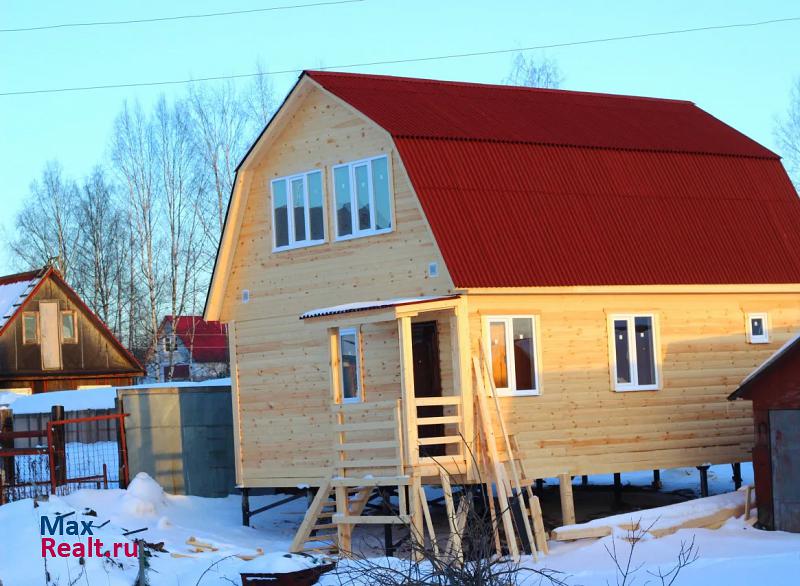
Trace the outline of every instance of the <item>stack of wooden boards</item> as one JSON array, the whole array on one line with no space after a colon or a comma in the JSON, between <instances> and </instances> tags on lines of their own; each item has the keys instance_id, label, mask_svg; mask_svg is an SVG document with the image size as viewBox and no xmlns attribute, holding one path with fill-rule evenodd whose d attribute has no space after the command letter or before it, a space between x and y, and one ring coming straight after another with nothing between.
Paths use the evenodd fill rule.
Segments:
<instances>
[{"instance_id":1,"label":"stack of wooden boards","mask_svg":"<svg viewBox=\"0 0 800 586\"><path fill-rule=\"evenodd\" d=\"M744 486L736 493L696 500L660 508L636 512L597 520L593 522L556 528L551 532L551 539L558 541L571 541L584 539L605 537L619 531L647 535L658 538L670 535L682 529L718 529L730 519L742 516L747 524L755 524L756 518L750 516L753 509L753 486ZM687 510L684 515L681 511L681 506Z\"/></svg>"}]
</instances>

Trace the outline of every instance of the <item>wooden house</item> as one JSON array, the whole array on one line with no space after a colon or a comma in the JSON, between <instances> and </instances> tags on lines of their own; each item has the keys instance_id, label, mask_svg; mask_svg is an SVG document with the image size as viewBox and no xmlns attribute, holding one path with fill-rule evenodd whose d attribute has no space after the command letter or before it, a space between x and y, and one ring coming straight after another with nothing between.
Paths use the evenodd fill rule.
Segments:
<instances>
[{"instance_id":1,"label":"wooden house","mask_svg":"<svg viewBox=\"0 0 800 586\"><path fill-rule=\"evenodd\" d=\"M232 369L238 480L240 487L351 486L364 478L411 478L438 484L440 468L469 481L477 476L471 452L478 429L476 392L489 379L497 389L499 409L492 416L500 459L508 460L511 445L527 479L737 462L750 459L752 418L749 408L725 400L743 377L782 344L800 321L800 203L778 156L689 102L564 91L306 71L238 167L203 318L228 323Z\"/></svg>"},{"instance_id":2,"label":"wooden house","mask_svg":"<svg viewBox=\"0 0 800 586\"><path fill-rule=\"evenodd\" d=\"M156 344L149 350L146 362L147 377L152 381L201 381L229 376L230 369L229 365L227 331L226 325L219 322L206 322L199 316L175 316L169 315L164 317L159 327Z\"/></svg>"},{"instance_id":3,"label":"wooden house","mask_svg":"<svg viewBox=\"0 0 800 586\"><path fill-rule=\"evenodd\" d=\"M89 387L131 385L144 371L134 356L121 344L107 327L85 304L54 268L46 267L38 270L0 277L0 389L16 389L20 391L37 393L50 391L79 389Z\"/></svg>"},{"instance_id":4,"label":"wooden house","mask_svg":"<svg viewBox=\"0 0 800 586\"><path fill-rule=\"evenodd\" d=\"M767 528L800 533L800 336L795 336L744 380L736 391L729 396L731 400L751 400L754 418L755 444L753 450L753 460L759 523Z\"/></svg>"}]
</instances>

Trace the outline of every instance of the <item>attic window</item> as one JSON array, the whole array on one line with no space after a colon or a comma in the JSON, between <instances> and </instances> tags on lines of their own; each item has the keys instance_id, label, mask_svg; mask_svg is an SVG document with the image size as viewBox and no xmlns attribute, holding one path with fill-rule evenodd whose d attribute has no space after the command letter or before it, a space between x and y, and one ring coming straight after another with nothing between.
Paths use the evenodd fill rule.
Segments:
<instances>
[{"instance_id":1,"label":"attic window","mask_svg":"<svg viewBox=\"0 0 800 586\"><path fill-rule=\"evenodd\" d=\"M273 229L273 250L277 251L324 243L324 225L322 181L322 171L315 170L305 173L276 179L272 181Z\"/></svg>"},{"instance_id":2,"label":"attic window","mask_svg":"<svg viewBox=\"0 0 800 586\"><path fill-rule=\"evenodd\" d=\"M758 344L769 343L768 320L767 313L750 313L747 317L747 330L749 343L754 344Z\"/></svg>"},{"instance_id":3,"label":"attic window","mask_svg":"<svg viewBox=\"0 0 800 586\"><path fill-rule=\"evenodd\" d=\"M23 332L23 344L39 344L39 320L37 312L24 312L22 316Z\"/></svg>"},{"instance_id":4,"label":"attic window","mask_svg":"<svg viewBox=\"0 0 800 586\"><path fill-rule=\"evenodd\" d=\"M78 339L76 315L74 311L68 310L61 312L61 318L62 340L63 343L72 344L77 343Z\"/></svg>"},{"instance_id":5,"label":"attic window","mask_svg":"<svg viewBox=\"0 0 800 586\"><path fill-rule=\"evenodd\" d=\"M338 240L348 239L390 232L392 228L391 195L389 178L388 157L383 155L337 166L333 168L335 199L336 234Z\"/></svg>"}]
</instances>

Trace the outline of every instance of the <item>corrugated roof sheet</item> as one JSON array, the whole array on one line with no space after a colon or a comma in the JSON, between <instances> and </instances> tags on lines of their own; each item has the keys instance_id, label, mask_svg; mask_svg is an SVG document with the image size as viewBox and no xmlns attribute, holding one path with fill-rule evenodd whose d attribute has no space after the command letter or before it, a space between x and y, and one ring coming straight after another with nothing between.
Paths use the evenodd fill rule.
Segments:
<instances>
[{"instance_id":1,"label":"corrugated roof sheet","mask_svg":"<svg viewBox=\"0 0 800 586\"><path fill-rule=\"evenodd\" d=\"M179 316L176 321L170 314L163 319L174 326L174 332L181 340L183 344L189 351L193 361L198 363L219 362L228 362L228 348L227 326L219 321L204 321L201 316Z\"/></svg>"},{"instance_id":2,"label":"corrugated roof sheet","mask_svg":"<svg viewBox=\"0 0 800 586\"><path fill-rule=\"evenodd\" d=\"M348 303L334 306L310 310L300 315L300 319L306 319L341 314L379 309L427 302L448 299L452 299L458 297L457 295L450 295L446 296L426 296L369 301Z\"/></svg>"},{"instance_id":3,"label":"corrugated roof sheet","mask_svg":"<svg viewBox=\"0 0 800 586\"><path fill-rule=\"evenodd\" d=\"M393 136L456 287L507 287L593 285L800 283L800 201L777 155L688 102L363 75L309 72L313 79L387 129Z\"/></svg>"}]
</instances>

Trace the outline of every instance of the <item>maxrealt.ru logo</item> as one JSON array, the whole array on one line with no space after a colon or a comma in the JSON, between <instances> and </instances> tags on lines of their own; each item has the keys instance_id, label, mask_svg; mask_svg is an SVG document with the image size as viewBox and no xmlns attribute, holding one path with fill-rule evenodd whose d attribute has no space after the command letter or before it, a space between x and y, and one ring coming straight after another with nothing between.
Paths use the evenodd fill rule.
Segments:
<instances>
[{"instance_id":1,"label":"maxrealt.ru logo","mask_svg":"<svg viewBox=\"0 0 800 586\"><path fill-rule=\"evenodd\" d=\"M94 536L94 530L100 528L91 521L64 520L75 512L64 515L51 516L45 515L40 517L40 532L42 537L41 546L42 557L73 557L77 558L86 557L138 557L138 543L126 541L106 543ZM66 536L88 537L86 541L71 541L57 540L55 536Z\"/></svg>"}]
</instances>

